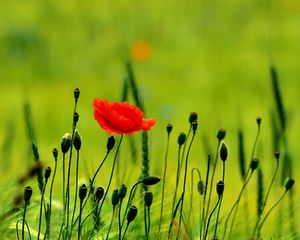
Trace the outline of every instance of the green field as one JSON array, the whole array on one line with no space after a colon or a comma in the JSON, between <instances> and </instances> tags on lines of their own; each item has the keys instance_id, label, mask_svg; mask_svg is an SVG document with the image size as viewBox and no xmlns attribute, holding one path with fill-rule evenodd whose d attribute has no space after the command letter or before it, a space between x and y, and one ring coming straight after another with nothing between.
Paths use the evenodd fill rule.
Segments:
<instances>
[{"instance_id":1,"label":"green field","mask_svg":"<svg viewBox=\"0 0 300 240\"><path fill-rule=\"evenodd\" d=\"M171 136L167 180L168 196L173 192L177 159L177 137L180 132L187 132L189 127L188 119L190 112L198 112L198 131L190 154L189 173L193 167L200 167L201 175L205 177L207 153L215 155L217 142L216 133L219 128L225 128L227 133L225 141L229 149L227 167L226 186L220 219L223 221L242 187L238 159L238 130L242 129L244 134L247 165L249 161L256 133L256 116L262 116L261 134L255 155L259 159L264 178L265 192L275 167L272 127L274 119L279 122L271 81L270 66L275 66L278 73L280 90L287 120L286 134L289 153L293 162L292 176L295 180L294 194L296 227L300 230L300 200L298 184L300 180L298 172L300 111L297 102L300 83L299 59L300 47L300 3L295 0L198 1L116 1L23 1L15 0L0 2L0 86L2 99L0 103L0 167L1 181L0 215L10 209L16 192L23 191L24 186L31 185L35 191L34 199L38 205L39 197L35 178L20 186L17 181L33 163L33 159L24 119L24 103L30 104L34 129L41 160L45 165L53 167L52 148L59 147L63 133L72 131L73 91L77 86L81 92L77 110L80 116L78 127L82 140L80 175L80 183L86 182L98 166L106 151L107 134L94 122L92 104L96 97L117 101L121 100L122 86L126 73L126 62L131 60L136 79L145 108L146 117L156 117L157 123L149 133L150 174L162 176L167 137L165 126L171 122L174 127ZM142 134L138 133L132 138L124 138L119 161L119 176L113 180L111 191L123 183L131 187L140 175L141 163L140 139ZM288 210L288 197L285 202L272 213L262 232L263 239L278 238L293 239L290 230L290 216ZM256 219L256 173L247 191L250 215L245 217L241 203L233 233L234 239L249 239L248 225L252 229ZM154 193L152 236L154 240L159 217L161 185L151 187ZM7 239L15 239L15 220L21 216L21 212L1 224L0 229ZM132 49L140 40L148 44L150 55L146 59L140 60L131 55ZM280 184L281 170L287 166L280 164L279 172L269 198L269 207L280 197L283 188ZM190 221L192 232L189 239L197 239L198 201L193 212L195 217ZM109 175L110 165L106 164L96 184L105 186ZM129 143L133 138L138 149L136 160L131 157ZM136 232L141 235L129 235L140 240L143 236L143 224L136 224ZM38 219L37 214L29 212L29 225L34 226ZM111 206L106 204L104 214L108 222L111 216ZM165 204L166 216L170 216L171 200L170 196ZM55 199L59 200L61 183L57 180ZM221 163L217 168L215 183L221 177ZM285 151L281 141L278 151ZM166 231L170 222L166 221L163 226ZM130 94L128 102L135 103ZM191 183L190 176L188 182L188 190ZM143 217L140 213L139 218L143 223Z\"/></svg>"}]
</instances>

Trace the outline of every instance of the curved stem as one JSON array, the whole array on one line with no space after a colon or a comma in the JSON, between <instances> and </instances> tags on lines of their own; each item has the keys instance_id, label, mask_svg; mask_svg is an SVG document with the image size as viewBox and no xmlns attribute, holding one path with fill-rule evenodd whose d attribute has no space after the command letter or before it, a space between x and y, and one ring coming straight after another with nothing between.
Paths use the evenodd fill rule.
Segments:
<instances>
[{"instance_id":1,"label":"curved stem","mask_svg":"<svg viewBox=\"0 0 300 240\"><path fill-rule=\"evenodd\" d=\"M159 240L161 227L163 211L164 203L165 184L166 175L167 165L167 159L169 147L169 138L170 134L168 134L167 143L166 151L165 155L164 168L163 178L162 191L161 200L160 215L158 231L158 233L157 235Z\"/></svg>"},{"instance_id":2,"label":"curved stem","mask_svg":"<svg viewBox=\"0 0 300 240\"><path fill-rule=\"evenodd\" d=\"M17 239L19 240L19 236L18 227L20 221L22 221L22 240L24 240L24 232L23 225L27 225L26 226L28 232L29 238L31 240L31 236L29 227L27 221L22 218L23 219L18 219L16 223L16 227Z\"/></svg>"},{"instance_id":3,"label":"curved stem","mask_svg":"<svg viewBox=\"0 0 300 240\"><path fill-rule=\"evenodd\" d=\"M173 212L172 218L170 223L168 233L168 237L167 239L169 240L171 235L172 226L173 224L173 220L175 219L177 211L181 202L183 197L183 193L182 193L180 198Z\"/></svg>"},{"instance_id":4,"label":"curved stem","mask_svg":"<svg viewBox=\"0 0 300 240\"><path fill-rule=\"evenodd\" d=\"M125 229L124 234L122 238L122 240L125 238L125 235L129 226L129 222L128 222Z\"/></svg>"},{"instance_id":5,"label":"curved stem","mask_svg":"<svg viewBox=\"0 0 300 240\"><path fill-rule=\"evenodd\" d=\"M81 151L77 150L76 166L75 185L75 190L74 201L73 214L72 212L71 226L73 225L76 209L77 205L77 201L78 187L78 183L79 167L79 158L80 152ZM70 237L72 234L72 232L70 232ZM72 231L72 228L71 229Z\"/></svg>"},{"instance_id":6,"label":"curved stem","mask_svg":"<svg viewBox=\"0 0 300 240\"><path fill-rule=\"evenodd\" d=\"M206 239L208 232L209 227L211 218L214 212L218 206L220 202L221 197L219 197L217 202L215 206L210 214L209 218L208 219L207 225L204 237L204 239Z\"/></svg>"},{"instance_id":7,"label":"curved stem","mask_svg":"<svg viewBox=\"0 0 300 240\"><path fill-rule=\"evenodd\" d=\"M123 201L123 197L122 199L121 197L120 202L118 214L118 220L119 234L119 240L121 240L121 233L122 229L121 224L121 210Z\"/></svg>"},{"instance_id":8,"label":"curved stem","mask_svg":"<svg viewBox=\"0 0 300 240\"><path fill-rule=\"evenodd\" d=\"M121 135L121 137L114 157L113 164L110 177L108 185L105 193L100 206L99 211L99 216L101 213L102 207L103 205L109 190L112 180L113 176L116 163L117 157L120 147L121 143L122 143L123 135Z\"/></svg>"},{"instance_id":9,"label":"curved stem","mask_svg":"<svg viewBox=\"0 0 300 240\"><path fill-rule=\"evenodd\" d=\"M39 240L40 238L41 225L42 219L42 209L44 198L45 191L47 183L47 180L46 180L43 188L42 193L40 204L39 220L38 228L38 232L37 239Z\"/></svg>"},{"instance_id":10,"label":"curved stem","mask_svg":"<svg viewBox=\"0 0 300 240\"><path fill-rule=\"evenodd\" d=\"M109 238L109 236L112 225L114 217L115 209L115 205L113 208L112 217L109 227L108 232L106 238L106 240L110 239Z\"/></svg>"},{"instance_id":11,"label":"curved stem","mask_svg":"<svg viewBox=\"0 0 300 240\"><path fill-rule=\"evenodd\" d=\"M48 237L48 239L51 239L50 236L51 219L52 209L52 196L54 181L56 175L57 167L57 159L55 159L55 164L54 171L50 187L49 200L49 222L47 226L46 233L45 235L49 236Z\"/></svg>"},{"instance_id":12,"label":"curved stem","mask_svg":"<svg viewBox=\"0 0 300 240\"><path fill-rule=\"evenodd\" d=\"M275 180L275 176L276 177L279 166L279 162L277 159L276 164L276 166L275 171L273 175L273 177L268 188L268 191L267 191L265 199L261 207L260 212L260 213L256 222L253 232L252 236L254 237L260 220L266 205L268 197L270 193L271 188Z\"/></svg>"},{"instance_id":13,"label":"curved stem","mask_svg":"<svg viewBox=\"0 0 300 240\"><path fill-rule=\"evenodd\" d=\"M171 216L171 218L174 210L176 199L179 182L180 174L180 158L181 144L178 149L178 157L177 166L176 181L174 196L173 197Z\"/></svg>"},{"instance_id":14,"label":"curved stem","mask_svg":"<svg viewBox=\"0 0 300 240\"><path fill-rule=\"evenodd\" d=\"M22 229L22 240L24 240L24 226L26 213L27 207L27 202L25 202L25 204L23 214Z\"/></svg>"},{"instance_id":15,"label":"curved stem","mask_svg":"<svg viewBox=\"0 0 300 240\"><path fill-rule=\"evenodd\" d=\"M201 176L200 171L198 168L193 168L191 172L191 189L190 202L190 206L188 218L188 222L190 220L192 209L193 196L194 188L194 177L193 179L194 175L194 171L197 171L199 179L201 180Z\"/></svg>"},{"instance_id":16,"label":"curved stem","mask_svg":"<svg viewBox=\"0 0 300 240\"><path fill-rule=\"evenodd\" d=\"M258 228L258 231L257 236L259 240L260 234L261 229L267 218L274 208L278 205L285 195L286 195L287 191L284 192L284 193L279 199L266 214L264 218Z\"/></svg>"}]
</instances>

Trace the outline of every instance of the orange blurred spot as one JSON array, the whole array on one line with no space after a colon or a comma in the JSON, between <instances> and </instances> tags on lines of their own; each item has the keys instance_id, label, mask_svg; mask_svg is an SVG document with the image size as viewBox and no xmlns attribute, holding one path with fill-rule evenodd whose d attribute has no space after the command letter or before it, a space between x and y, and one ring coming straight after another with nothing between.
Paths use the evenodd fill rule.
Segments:
<instances>
[{"instance_id":1,"label":"orange blurred spot","mask_svg":"<svg viewBox=\"0 0 300 240\"><path fill-rule=\"evenodd\" d=\"M176 233L175 234L179 233L177 234L182 237L185 240L189 240L189 238L185 231L185 229L181 227L179 230L179 224L177 220L175 219L173 219L173 223L172 232Z\"/></svg>"},{"instance_id":2,"label":"orange blurred spot","mask_svg":"<svg viewBox=\"0 0 300 240\"><path fill-rule=\"evenodd\" d=\"M149 43L146 41L142 40L133 44L132 48L131 49L131 56L134 60L142 62L148 60L151 56L151 47Z\"/></svg>"}]
</instances>

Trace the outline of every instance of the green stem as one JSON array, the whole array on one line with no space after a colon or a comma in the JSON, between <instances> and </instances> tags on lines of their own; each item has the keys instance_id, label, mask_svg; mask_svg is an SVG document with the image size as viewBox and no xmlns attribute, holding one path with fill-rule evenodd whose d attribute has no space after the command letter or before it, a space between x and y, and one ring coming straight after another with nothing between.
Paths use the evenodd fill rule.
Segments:
<instances>
[{"instance_id":1,"label":"green stem","mask_svg":"<svg viewBox=\"0 0 300 240\"><path fill-rule=\"evenodd\" d=\"M119 240L121 240L121 233L122 229L121 224L121 209L123 201L123 197L122 199L121 197L120 202L118 214L118 220L119 234Z\"/></svg>"},{"instance_id":2,"label":"green stem","mask_svg":"<svg viewBox=\"0 0 300 240\"><path fill-rule=\"evenodd\" d=\"M24 210L23 214L22 229L22 240L24 240L24 226L26 213L27 207L27 202L25 202Z\"/></svg>"},{"instance_id":3,"label":"green stem","mask_svg":"<svg viewBox=\"0 0 300 240\"><path fill-rule=\"evenodd\" d=\"M20 221L22 221L22 240L24 240L24 232L23 225L27 225L26 226L28 232L29 238L31 240L31 236L29 227L27 221L22 218L23 219L18 219L16 223L16 226L17 240L21 239L19 237L18 226Z\"/></svg>"},{"instance_id":4,"label":"green stem","mask_svg":"<svg viewBox=\"0 0 300 240\"><path fill-rule=\"evenodd\" d=\"M122 144L123 135L121 135L121 137L114 157L113 164L110 177L108 185L105 193L100 206L99 211L99 216L101 213L102 207L104 203L106 197L108 193L112 180L113 176L116 163L117 156L120 148L121 142Z\"/></svg>"},{"instance_id":5,"label":"green stem","mask_svg":"<svg viewBox=\"0 0 300 240\"><path fill-rule=\"evenodd\" d=\"M205 239L206 239L208 232L209 227L211 218L214 212L218 206L220 202L221 197L219 197L217 202L215 206L209 216L207 224L205 233L204 238Z\"/></svg>"},{"instance_id":6,"label":"green stem","mask_svg":"<svg viewBox=\"0 0 300 240\"><path fill-rule=\"evenodd\" d=\"M174 218L175 219L177 211L179 207L179 206L181 203L183 197L183 193L182 193L180 198L173 212L173 213L169 227L168 234L168 238L166 239L170 239L171 233L173 222Z\"/></svg>"},{"instance_id":7,"label":"green stem","mask_svg":"<svg viewBox=\"0 0 300 240\"><path fill-rule=\"evenodd\" d=\"M81 151L77 150L76 166L75 185L75 190L74 201L73 214L72 212L71 227L73 224L75 215L77 204L78 187L78 183L79 167L79 158L80 152ZM70 237L72 234L72 232L70 232ZM72 231L72 228L71 229Z\"/></svg>"},{"instance_id":8,"label":"green stem","mask_svg":"<svg viewBox=\"0 0 300 240\"><path fill-rule=\"evenodd\" d=\"M49 211L49 224L47 225L46 234L48 237L48 239L51 239L50 236L51 219L52 209L52 196L54 181L56 175L57 167L57 159L55 159L55 164L54 171L51 183L50 189L49 200L50 204Z\"/></svg>"},{"instance_id":9,"label":"green stem","mask_svg":"<svg viewBox=\"0 0 300 240\"><path fill-rule=\"evenodd\" d=\"M114 216L115 210L115 206L113 206L112 218L109 226L108 232L106 238L106 240L110 239L109 238L110 231L113 223Z\"/></svg>"},{"instance_id":10,"label":"green stem","mask_svg":"<svg viewBox=\"0 0 300 240\"><path fill-rule=\"evenodd\" d=\"M129 226L129 222L128 222L125 229L124 234L122 238L122 240L124 240L125 236Z\"/></svg>"},{"instance_id":11,"label":"green stem","mask_svg":"<svg viewBox=\"0 0 300 240\"><path fill-rule=\"evenodd\" d=\"M194 175L194 171L197 171L198 175L198 176L201 182L201 176L200 172L198 168L193 168L191 172L191 189L190 202L190 206L188 218L188 221L190 221L191 214L192 210L193 194L194 190L194 177L193 179Z\"/></svg>"},{"instance_id":12,"label":"green stem","mask_svg":"<svg viewBox=\"0 0 300 240\"><path fill-rule=\"evenodd\" d=\"M144 202L144 226L145 232L146 240L148 240L148 229L147 226L148 228L147 219L147 215L146 206Z\"/></svg>"},{"instance_id":13,"label":"green stem","mask_svg":"<svg viewBox=\"0 0 300 240\"><path fill-rule=\"evenodd\" d=\"M40 206L39 219L38 232L37 239L39 240L40 238L41 225L42 219L42 209L44 198L45 191L46 187L48 181L46 180L44 185L43 188L41 197Z\"/></svg>"},{"instance_id":14,"label":"green stem","mask_svg":"<svg viewBox=\"0 0 300 240\"><path fill-rule=\"evenodd\" d=\"M62 223L60 229L60 231L58 239L60 239L65 223L65 213L66 209L65 188L65 153L63 153L63 157L62 161L63 167L62 165L63 171L63 182L62 184L63 188L62 192L63 192L62 196L63 202L63 208L62 219Z\"/></svg>"},{"instance_id":15,"label":"green stem","mask_svg":"<svg viewBox=\"0 0 300 240\"><path fill-rule=\"evenodd\" d=\"M172 206L171 217L172 218L173 213L175 205L177 193L179 183L180 173L180 157L181 145L179 145L178 152L177 170L176 177L176 181L175 190L173 198Z\"/></svg>"},{"instance_id":16,"label":"green stem","mask_svg":"<svg viewBox=\"0 0 300 240\"><path fill-rule=\"evenodd\" d=\"M78 227L78 240L80 240L81 230L81 224L82 210L83 209L82 206L83 202L84 201L80 200L80 210L79 214Z\"/></svg>"},{"instance_id":17,"label":"green stem","mask_svg":"<svg viewBox=\"0 0 300 240\"><path fill-rule=\"evenodd\" d=\"M150 207L147 207L148 222L148 226L147 231L148 229L147 239L149 239L150 228L151 224L150 217Z\"/></svg>"}]
</instances>

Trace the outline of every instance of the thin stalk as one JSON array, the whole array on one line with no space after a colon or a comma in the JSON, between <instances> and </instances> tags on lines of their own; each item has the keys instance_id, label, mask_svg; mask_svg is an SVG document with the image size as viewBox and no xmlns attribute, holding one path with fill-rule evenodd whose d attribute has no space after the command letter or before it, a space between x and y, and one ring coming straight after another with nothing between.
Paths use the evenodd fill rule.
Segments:
<instances>
[{"instance_id":1,"label":"thin stalk","mask_svg":"<svg viewBox=\"0 0 300 240\"><path fill-rule=\"evenodd\" d=\"M110 186L112 181L113 176L116 163L116 161L120 147L121 143L122 143L123 135L121 135L121 137L114 157L113 164L110 177L108 185L103 198L99 209L99 215L100 215L102 208L103 205L106 197L109 191Z\"/></svg>"},{"instance_id":2,"label":"thin stalk","mask_svg":"<svg viewBox=\"0 0 300 240\"><path fill-rule=\"evenodd\" d=\"M75 215L77 204L78 188L78 183L79 167L79 160L80 152L78 149L77 151L76 164L76 168L75 172L76 170L75 179L75 190L74 201L73 214L72 212L71 227L73 224ZM71 237L71 232L70 235Z\"/></svg>"},{"instance_id":3,"label":"thin stalk","mask_svg":"<svg viewBox=\"0 0 300 240\"><path fill-rule=\"evenodd\" d=\"M162 221L163 212L164 202L165 185L166 174L167 166L167 159L169 148L169 140L170 134L168 134L167 143L166 151L165 155L164 168L163 178L162 191L161 202L160 215L158 231L158 235L157 233L158 239L160 236L161 227Z\"/></svg>"},{"instance_id":4,"label":"thin stalk","mask_svg":"<svg viewBox=\"0 0 300 240\"><path fill-rule=\"evenodd\" d=\"M27 230L29 235L29 239L31 240L31 236L29 227L26 220L24 222L24 218L20 219L18 219L16 223L16 226L17 240L21 239L19 237L18 226L20 221L22 221L22 240L24 240L24 232L23 225L26 225Z\"/></svg>"},{"instance_id":5,"label":"thin stalk","mask_svg":"<svg viewBox=\"0 0 300 240\"><path fill-rule=\"evenodd\" d=\"M215 206L209 216L207 224L206 229L204 236L204 239L206 239L208 232L209 227L211 218L214 212L218 206L220 202L221 197L219 197L217 202Z\"/></svg>"},{"instance_id":6,"label":"thin stalk","mask_svg":"<svg viewBox=\"0 0 300 240\"><path fill-rule=\"evenodd\" d=\"M122 239L123 240L124 239L129 226L129 222L128 222L125 229Z\"/></svg>"},{"instance_id":7,"label":"thin stalk","mask_svg":"<svg viewBox=\"0 0 300 240\"><path fill-rule=\"evenodd\" d=\"M202 211L200 223L200 232L199 236L200 240L202 239L202 228L203 228L205 224L203 223L204 219L205 210L206 196L209 176L210 170L210 153L208 156L207 167L205 183L204 194L202 207Z\"/></svg>"},{"instance_id":8,"label":"thin stalk","mask_svg":"<svg viewBox=\"0 0 300 240\"><path fill-rule=\"evenodd\" d=\"M122 230L121 221L121 210L123 201L123 197L122 199L121 197L120 202L118 214L118 220L119 234L119 240L121 240L121 234Z\"/></svg>"},{"instance_id":9,"label":"thin stalk","mask_svg":"<svg viewBox=\"0 0 300 240\"><path fill-rule=\"evenodd\" d=\"M44 235L47 235L49 240L50 238L51 240L50 235L51 220L52 206L52 196L54 181L56 175L57 167L57 159L55 159L55 164L54 171L50 187L49 202L50 205L49 210L49 224L47 225L46 234Z\"/></svg>"},{"instance_id":10,"label":"thin stalk","mask_svg":"<svg viewBox=\"0 0 300 240\"><path fill-rule=\"evenodd\" d=\"M193 133L191 141L189 145L186 157L185 165L184 180L182 192L182 198L180 212L179 225L179 229L180 229L182 217L183 208L185 192L186 184L187 175L188 161L189 156L191 148L195 135L196 132L194 130ZM177 235L177 240L178 238L178 233Z\"/></svg>"},{"instance_id":11,"label":"thin stalk","mask_svg":"<svg viewBox=\"0 0 300 240\"><path fill-rule=\"evenodd\" d=\"M172 218L170 224L168 232L168 238L166 239L170 239L171 233L173 222L174 218L175 219L177 211L181 202L183 197L183 193L182 193L180 198L173 212Z\"/></svg>"},{"instance_id":12,"label":"thin stalk","mask_svg":"<svg viewBox=\"0 0 300 240\"><path fill-rule=\"evenodd\" d=\"M267 191L266 196L262 205L261 206L260 213L256 222L253 232L252 236L254 237L261 218L267 202L268 197L270 193L271 188L275 180L275 176L276 177L279 166L279 162L277 159L276 164L275 172L274 173L271 181Z\"/></svg>"},{"instance_id":13,"label":"thin stalk","mask_svg":"<svg viewBox=\"0 0 300 240\"><path fill-rule=\"evenodd\" d=\"M144 203L144 228L145 232L146 240L148 240L148 231L147 226L148 228L147 219L147 215L146 206Z\"/></svg>"},{"instance_id":14,"label":"thin stalk","mask_svg":"<svg viewBox=\"0 0 300 240\"><path fill-rule=\"evenodd\" d=\"M46 186L48 181L46 180L44 185L43 188L41 197L40 206L39 218L38 231L37 239L39 240L40 238L41 225L42 219L42 214L44 197Z\"/></svg>"},{"instance_id":15,"label":"thin stalk","mask_svg":"<svg viewBox=\"0 0 300 240\"><path fill-rule=\"evenodd\" d=\"M209 190L207 206L204 218L204 224L206 224L206 222L210 206L212 191L213 184L215 172L216 170L217 162L219 153L220 143L221 145L221 140L218 140L217 148L215 157L214 164L213 168L210 182L210 186Z\"/></svg>"},{"instance_id":16,"label":"thin stalk","mask_svg":"<svg viewBox=\"0 0 300 240\"><path fill-rule=\"evenodd\" d=\"M178 152L177 170L176 177L176 182L174 196L173 195L172 209L171 214L173 213L175 205L177 193L179 183L180 173L180 159L181 145L179 145Z\"/></svg>"},{"instance_id":17,"label":"thin stalk","mask_svg":"<svg viewBox=\"0 0 300 240\"><path fill-rule=\"evenodd\" d=\"M147 207L148 222L148 224L147 231L148 229L147 239L149 239L150 228L151 224L150 217L150 207Z\"/></svg>"},{"instance_id":18,"label":"thin stalk","mask_svg":"<svg viewBox=\"0 0 300 240\"><path fill-rule=\"evenodd\" d=\"M65 188L65 153L63 153L63 157L62 161L63 167L62 165L63 171L63 180L62 187L63 185L62 193L63 205L62 222L60 229L60 231L58 239L60 239L65 223L65 213L66 209Z\"/></svg>"},{"instance_id":19,"label":"thin stalk","mask_svg":"<svg viewBox=\"0 0 300 240\"><path fill-rule=\"evenodd\" d=\"M215 228L214 235L214 239L217 239L217 231L218 223L220 212L221 207L223 198L223 193L220 198L221 198L220 201L220 205L219 203L217 215ZM227 161L223 161L223 170L222 177L222 181L224 184L225 186L225 162Z\"/></svg>"},{"instance_id":20,"label":"thin stalk","mask_svg":"<svg viewBox=\"0 0 300 240\"><path fill-rule=\"evenodd\" d=\"M114 216L115 210L115 206L113 206L112 218L109 226L108 232L106 238L106 240L110 239L109 238L110 231L113 223Z\"/></svg>"},{"instance_id":21,"label":"thin stalk","mask_svg":"<svg viewBox=\"0 0 300 240\"><path fill-rule=\"evenodd\" d=\"M22 229L22 240L24 240L24 223L26 222L25 217L26 216L27 204L29 203L25 202L25 204L23 214Z\"/></svg>"},{"instance_id":22,"label":"thin stalk","mask_svg":"<svg viewBox=\"0 0 300 240\"><path fill-rule=\"evenodd\" d=\"M258 228L257 239L261 238L260 237L260 233L261 229L267 218L272 211L280 202L284 197L286 195L287 191L284 192L284 193L279 199L266 214Z\"/></svg>"},{"instance_id":23,"label":"thin stalk","mask_svg":"<svg viewBox=\"0 0 300 240\"><path fill-rule=\"evenodd\" d=\"M84 201L80 200L80 209L79 213L78 228L78 238L76 239L80 240L81 230L81 222L82 212L83 206L82 208L83 204L83 202Z\"/></svg>"},{"instance_id":24,"label":"thin stalk","mask_svg":"<svg viewBox=\"0 0 300 240\"><path fill-rule=\"evenodd\" d=\"M191 172L191 189L190 202L190 206L188 218L188 222L190 220L192 209L193 196L194 188L194 177L193 179L194 175L194 171L197 171L198 175L198 176L201 182L201 176L200 172L198 168L193 168Z\"/></svg>"}]
</instances>

